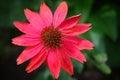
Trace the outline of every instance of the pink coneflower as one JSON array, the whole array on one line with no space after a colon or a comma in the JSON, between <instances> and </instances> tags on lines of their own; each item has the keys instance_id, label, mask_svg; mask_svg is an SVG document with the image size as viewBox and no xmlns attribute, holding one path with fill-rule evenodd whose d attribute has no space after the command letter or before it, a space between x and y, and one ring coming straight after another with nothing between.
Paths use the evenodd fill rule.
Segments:
<instances>
[{"instance_id":1,"label":"pink coneflower","mask_svg":"<svg viewBox=\"0 0 120 80\"><path fill-rule=\"evenodd\" d=\"M26 46L26 48L20 55L17 59L17 63L18 65L21 64L30 59L30 62L26 69L27 73L31 72L41 66L43 62L46 62L47 65L54 77L55 78L57 79L59 77L60 69L61 68L67 72L71 75L74 73L73 68L72 62L71 62L70 58L75 58L73 59L77 60L82 63L86 62L86 59L82 52L80 50L86 49L89 50L93 49L94 44L82 38L78 38L77 36L84 33L90 29L91 29L91 24L77 24L79 20L81 17L81 15L72 16L72 17L65 19L66 16L68 11L68 7L66 2L61 2L57 9L55 10L54 15L52 13L48 6L43 2L40 7L40 13L37 13L27 9L24 10L25 14L26 17L29 22L30 23L24 22L15 21L14 24L20 31L24 33L23 35L17 37L12 39L12 43L21 46Z\"/></svg>"}]
</instances>

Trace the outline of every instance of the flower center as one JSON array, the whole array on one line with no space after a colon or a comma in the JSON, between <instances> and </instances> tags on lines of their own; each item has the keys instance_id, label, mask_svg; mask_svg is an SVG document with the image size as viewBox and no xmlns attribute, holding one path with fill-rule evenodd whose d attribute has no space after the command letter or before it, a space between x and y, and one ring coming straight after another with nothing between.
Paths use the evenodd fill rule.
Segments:
<instances>
[{"instance_id":1,"label":"flower center","mask_svg":"<svg viewBox=\"0 0 120 80\"><path fill-rule=\"evenodd\" d=\"M41 31L41 36L42 42L43 42L45 47L53 48L60 47L61 41L61 32L57 29L52 26L44 28L42 32Z\"/></svg>"}]
</instances>

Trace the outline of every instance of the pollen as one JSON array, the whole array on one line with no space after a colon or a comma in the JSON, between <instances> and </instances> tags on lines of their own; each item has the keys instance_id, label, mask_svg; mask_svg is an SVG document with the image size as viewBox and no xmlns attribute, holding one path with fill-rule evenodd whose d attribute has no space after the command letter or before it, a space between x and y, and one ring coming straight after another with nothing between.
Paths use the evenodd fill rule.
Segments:
<instances>
[{"instance_id":1,"label":"pollen","mask_svg":"<svg viewBox=\"0 0 120 80\"><path fill-rule=\"evenodd\" d=\"M61 45L61 32L57 29L52 26L48 27L47 27L42 30L41 35L42 42L43 42L45 47L54 48L62 46Z\"/></svg>"}]
</instances>

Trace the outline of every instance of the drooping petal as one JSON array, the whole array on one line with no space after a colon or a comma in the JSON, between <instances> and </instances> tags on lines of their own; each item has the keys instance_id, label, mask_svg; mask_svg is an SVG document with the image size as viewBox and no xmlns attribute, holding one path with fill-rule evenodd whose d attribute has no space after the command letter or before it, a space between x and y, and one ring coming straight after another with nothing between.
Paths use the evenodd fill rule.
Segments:
<instances>
[{"instance_id":1,"label":"drooping petal","mask_svg":"<svg viewBox=\"0 0 120 80\"><path fill-rule=\"evenodd\" d=\"M55 79L56 77L56 80L59 76L61 64L60 66L60 60L58 56L58 54L56 50L50 50L48 53L47 61L47 65L49 68Z\"/></svg>"},{"instance_id":2,"label":"drooping petal","mask_svg":"<svg viewBox=\"0 0 120 80\"><path fill-rule=\"evenodd\" d=\"M33 26L39 30L42 30L45 26L46 28L46 26L39 14L28 9L26 9L24 10L25 14L25 15L28 20L32 25Z\"/></svg>"},{"instance_id":3,"label":"drooping petal","mask_svg":"<svg viewBox=\"0 0 120 80\"><path fill-rule=\"evenodd\" d=\"M84 54L80 52L74 45L74 44L66 42L63 42L64 49L69 56L77 60L82 63L86 62L86 59L84 55L82 55Z\"/></svg>"},{"instance_id":4,"label":"drooping petal","mask_svg":"<svg viewBox=\"0 0 120 80\"><path fill-rule=\"evenodd\" d=\"M63 34L73 36L79 35L84 33L90 29L91 29L90 25L91 27L91 24L78 24L73 27L69 29L63 29L62 32Z\"/></svg>"},{"instance_id":5,"label":"drooping petal","mask_svg":"<svg viewBox=\"0 0 120 80\"><path fill-rule=\"evenodd\" d=\"M51 11L47 5L43 2L40 7L40 15L45 23L47 25L45 26L50 26L52 22L53 16Z\"/></svg>"},{"instance_id":6,"label":"drooping petal","mask_svg":"<svg viewBox=\"0 0 120 80\"><path fill-rule=\"evenodd\" d=\"M58 52L60 56L60 60L62 69L69 73L71 75L73 75L74 71L73 70L73 66L69 56L68 55L63 49L59 49Z\"/></svg>"},{"instance_id":7,"label":"drooping petal","mask_svg":"<svg viewBox=\"0 0 120 80\"><path fill-rule=\"evenodd\" d=\"M12 39L12 43L20 46L31 46L36 45L40 43L40 38L39 37L35 37L28 35L23 35L16 37Z\"/></svg>"},{"instance_id":8,"label":"drooping petal","mask_svg":"<svg viewBox=\"0 0 120 80\"><path fill-rule=\"evenodd\" d=\"M73 16L63 21L58 27L60 30L67 29L74 27L82 16L80 15L75 15L77 16Z\"/></svg>"},{"instance_id":9,"label":"drooping petal","mask_svg":"<svg viewBox=\"0 0 120 80\"><path fill-rule=\"evenodd\" d=\"M55 11L53 19L53 26L56 27L60 25L63 20L64 20L66 16L68 11L68 7L66 2L62 1L64 2L61 2L61 3Z\"/></svg>"},{"instance_id":10,"label":"drooping petal","mask_svg":"<svg viewBox=\"0 0 120 80\"><path fill-rule=\"evenodd\" d=\"M40 52L40 51L43 47L40 43L39 45L27 47L19 56L17 59L17 63L18 65L21 64L26 61L30 59Z\"/></svg>"},{"instance_id":11,"label":"drooping petal","mask_svg":"<svg viewBox=\"0 0 120 80\"><path fill-rule=\"evenodd\" d=\"M80 45L81 43L80 48L81 50L85 49L90 50L92 50L94 46L95 45L91 42L87 40L80 38L81 40Z\"/></svg>"},{"instance_id":12,"label":"drooping petal","mask_svg":"<svg viewBox=\"0 0 120 80\"><path fill-rule=\"evenodd\" d=\"M68 43L72 43L76 45L75 46L79 48L81 50L85 49L90 50L92 50L94 46L95 45L91 42L85 39L76 37L74 36L67 36L64 38L68 41L70 42Z\"/></svg>"},{"instance_id":13,"label":"drooping petal","mask_svg":"<svg viewBox=\"0 0 120 80\"><path fill-rule=\"evenodd\" d=\"M39 36L39 29L38 31L35 27L28 23L24 22L15 21L14 24L16 27L17 28L22 32L30 35Z\"/></svg>"},{"instance_id":14,"label":"drooping petal","mask_svg":"<svg viewBox=\"0 0 120 80\"><path fill-rule=\"evenodd\" d=\"M45 61L48 54L47 52L46 54L46 49L42 48L44 49L40 49L42 50L35 56L31 59L29 64L26 69L27 72L29 73L41 66L41 64Z\"/></svg>"}]
</instances>

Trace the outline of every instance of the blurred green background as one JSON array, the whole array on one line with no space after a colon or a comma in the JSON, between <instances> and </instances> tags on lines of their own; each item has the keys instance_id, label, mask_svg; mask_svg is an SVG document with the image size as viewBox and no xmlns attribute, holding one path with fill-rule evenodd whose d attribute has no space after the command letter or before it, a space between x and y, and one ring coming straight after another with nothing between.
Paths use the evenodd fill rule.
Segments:
<instances>
[{"instance_id":1,"label":"blurred green background","mask_svg":"<svg viewBox=\"0 0 120 80\"><path fill-rule=\"evenodd\" d=\"M0 80L54 80L51 74L45 64L43 64L40 68L33 72L29 74L27 74L24 70L29 61L21 65L17 66L16 63L16 59L20 53L21 53L24 48L25 47L14 46L16 45L11 44L11 39L23 33L19 32L13 25L13 21L28 21L25 19L24 12L24 8L28 8L34 11L39 12L39 7L41 3L43 1L54 11L61 1L65 1L68 3L69 9L68 15L67 17L81 13L83 16L79 23L92 23L92 29L86 33L79 36L85 38L91 41L95 44L95 46L94 50L90 51L88 51L84 50L83 52L87 58L87 62L84 64L82 64L74 60L71 61L73 61L75 74L72 76L70 76L65 72L61 70L60 76L59 80L120 80L120 35L119 37L120 31L120 4L118 0L1 0L0 3L0 75Z\"/></svg>"}]
</instances>

